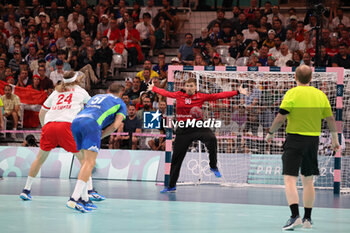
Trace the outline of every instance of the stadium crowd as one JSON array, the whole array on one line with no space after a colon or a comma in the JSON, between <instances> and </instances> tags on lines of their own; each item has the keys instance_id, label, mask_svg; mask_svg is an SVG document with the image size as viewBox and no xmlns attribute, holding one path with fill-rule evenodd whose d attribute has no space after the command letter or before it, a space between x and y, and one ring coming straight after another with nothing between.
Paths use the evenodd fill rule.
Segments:
<instances>
[{"instance_id":1,"label":"stadium crowd","mask_svg":"<svg viewBox=\"0 0 350 233\"><path fill-rule=\"evenodd\" d=\"M0 130L5 128L3 117L12 122L12 128L16 130L22 114L19 107L20 97L10 92L17 87L46 92L48 96L62 80L64 72L75 70L85 74L84 88L92 93L95 86L107 88L106 80L114 74L116 54L126 59L128 68L143 64L136 77L125 79L126 91L123 98L128 107L128 116L119 132L153 132L142 129L143 112L158 109L164 114L166 110L166 99L146 90L149 83L161 88L166 88L168 66L163 48L171 46L173 41L185 41L178 49L178 56L171 59L171 64L210 66L234 65L241 66L297 66L301 64L314 66L316 51L316 38L317 14L310 9L302 19L296 9L290 8L287 14L281 14L279 6L267 2L259 9L257 0L251 0L250 7L242 8L235 6L231 7L233 18L225 17L229 13L221 9L217 10L217 17L201 30L200 36L181 31L181 24L176 9L172 7L169 0L157 1L147 0L142 7L142 1L135 1L129 8L126 1L101 0L95 5L88 5L88 0L51 1L49 6L43 6L39 0L28 1L20 0L15 7L11 1L4 1L0 8L0 79L2 83L2 94L0 103L4 109L4 117L0 115ZM338 1L331 1L321 18L323 27L321 32L320 66L326 67L335 66L350 68L350 19L344 13ZM164 150L164 141L160 138L140 142L141 139L130 134L126 136L112 136L109 141L109 148L140 148L140 144L155 150ZM158 64L152 64L151 58L156 55L158 59ZM59 8L59 3L63 3L65 8ZM26 89L17 89L24 93Z\"/></svg>"}]
</instances>

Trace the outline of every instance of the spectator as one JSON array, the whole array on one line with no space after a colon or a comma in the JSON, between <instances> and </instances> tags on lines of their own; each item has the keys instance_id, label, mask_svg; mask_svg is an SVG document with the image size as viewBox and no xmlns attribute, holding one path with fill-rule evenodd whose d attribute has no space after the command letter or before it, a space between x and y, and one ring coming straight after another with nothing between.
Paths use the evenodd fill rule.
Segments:
<instances>
[{"instance_id":1,"label":"spectator","mask_svg":"<svg viewBox=\"0 0 350 233\"><path fill-rule=\"evenodd\" d=\"M40 89L44 90L45 91L49 94L53 92L54 86L53 81L46 76L46 70L45 66L39 66L38 71L38 75L40 78Z\"/></svg>"},{"instance_id":2,"label":"spectator","mask_svg":"<svg viewBox=\"0 0 350 233\"><path fill-rule=\"evenodd\" d=\"M213 28L212 29L210 35L209 33L209 38L212 45L212 46L216 46L220 43L218 42L220 31L220 27L219 23L215 23Z\"/></svg>"},{"instance_id":3,"label":"spectator","mask_svg":"<svg viewBox=\"0 0 350 233\"><path fill-rule=\"evenodd\" d=\"M58 39L56 43L59 48L63 48L67 46L66 40L71 36L71 32L69 28L65 28L63 31L63 36Z\"/></svg>"},{"instance_id":4,"label":"spectator","mask_svg":"<svg viewBox=\"0 0 350 233\"><path fill-rule=\"evenodd\" d=\"M303 59L300 64L304 64L310 66L312 66L313 65L310 54L306 53L303 54Z\"/></svg>"},{"instance_id":5,"label":"spectator","mask_svg":"<svg viewBox=\"0 0 350 233\"><path fill-rule=\"evenodd\" d=\"M71 66L70 65L67 61L66 58L66 54L64 50L59 50L57 54L57 58L53 59L50 63L50 65L49 65L52 70L56 70L56 61L58 60L62 60L64 64L63 65L63 70L65 71L69 71L71 70Z\"/></svg>"},{"instance_id":6,"label":"spectator","mask_svg":"<svg viewBox=\"0 0 350 233\"><path fill-rule=\"evenodd\" d=\"M108 16L105 14L104 13L101 17L101 21L98 25L97 28L97 32L100 32L102 34L111 27L110 26L110 25Z\"/></svg>"},{"instance_id":7,"label":"spectator","mask_svg":"<svg viewBox=\"0 0 350 233\"><path fill-rule=\"evenodd\" d=\"M0 58L0 80L4 80L6 78L5 75L6 64L6 60L2 58Z\"/></svg>"},{"instance_id":8,"label":"spectator","mask_svg":"<svg viewBox=\"0 0 350 233\"><path fill-rule=\"evenodd\" d=\"M20 75L18 77L17 85L15 86L23 87L27 87L27 86L32 84L33 82L32 78L30 77L29 76L28 70L23 69L23 70L20 71Z\"/></svg>"},{"instance_id":9,"label":"spectator","mask_svg":"<svg viewBox=\"0 0 350 233\"><path fill-rule=\"evenodd\" d=\"M336 13L337 16L332 20L332 22L331 26L333 29L337 28L339 24L344 24L348 29L350 26L350 19L346 16L344 16L342 8L337 8Z\"/></svg>"},{"instance_id":10,"label":"spectator","mask_svg":"<svg viewBox=\"0 0 350 233\"><path fill-rule=\"evenodd\" d=\"M280 37L281 39L281 41L285 41L286 37L286 32L283 26L282 25L282 21L280 19L276 19L278 20L273 21L273 29L274 29L276 33L276 37Z\"/></svg>"},{"instance_id":11,"label":"spectator","mask_svg":"<svg viewBox=\"0 0 350 233\"><path fill-rule=\"evenodd\" d=\"M272 7L272 14L267 15L268 19L268 22L272 24L274 24L273 19L274 16L278 18L280 20L281 26L284 25L285 20L283 15L279 12L280 10L280 9L279 5L276 5Z\"/></svg>"},{"instance_id":12,"label":"spectator","mask_svg":"<svg viewBox=\"0 0 350 233\"><path fill-rule=\"evenodd\" d=\"M95 57L96 56L97 67L101 70L102 70L102 76L98 76L101 77L103 83L105 83L108 75L108 71L112 60L113 52L108 45L108 40L107 36L103 36L105 37L102 37L102 47L96 51Z\"/></svg>"},{"instance_id":13,"label":"spectator","mask_svg":"<svg viewBox=\"0 0 350 233\"><path fill-rule=\"evenodd\" d=\"M143 107L142 109L138 110L136 115L138 119L140 119L142 123L143 121L144 112L146 112L153 111L152 106L152 102L150 97L147 96L142 99L141 103Z\"/></svg>"},{"instance_id":14,"label":"spectator","mask_svg":"<svg viewBox=\"0 0 350 233\"><path fill-rule=\"evenodd\" d=\"M211 63L208 65L213 66L223 66L223 65L220 55L218 53L214 53L212 59Z\"/></svg>"},{"instance_id":15,"label":"spectator","mask_svg":"<svg viewBox=\"0 0 350 233\"><path fill-rule=\"evenodd\" d=\"M136 104L140 102L140 95L141 91L146 91L141 89L141 82L140 78L136 76L136 77L133 78L132 87L129 91L125 92L127 93L131 101L131 103L135 105Z\"/></svg>"},{"instance_id":16,"label":"spectator","mask_svg":"<svg viewBox=\"0 0 350 233\"><path fill-rule=\"evenodd\" d=\"M125 7L120 9L122 16L122 17L117 19L118 26L120 30L126 29L125 28L125 26L128 21L130 18L130 16L128 12L127 12Z\"/></svg>"},{"instance_id":17,"label":"spectator","mask_svg":"<svg viewBox=\"0 0 350 233\"><path fill-rule=\"evenodd\" d=\"M266 15L265 16L272 14L272 5L270 1L266 1L264 5L264 9L262 11L262 15Z\"/></svg>"},{"instance_id":18,"label":"spectator","mask_svg":"<svg viewBox=\"0 0 350 233\"><path fill-rule=\"evenodd\" d=\"M57 58L57 48L56 43L52 42L54 43L51 43L49 48L50 52L50 53L45 56L45 60L49 62L50 62L56 58Z\"/></svg>"},{"instance_id":19,"label":"spectator","mask_svg":"<svg viewBox=\"0 0 350 233\"><path fill-rule=\"evenodd\" d=\"M193 41L195 53L201 53L204 57L208 56L208 51L206 49L206 43L211 41L209 37L208 29L206 28L202 28L201 31L201 36Z\"/></svg>"},{"instance_id":20,"label":"spectator","mask_svg":"<svg viewBox=\"0 0 350 233\"><path fill-rule=\"evenodd\" d=\"M222 26L223 30L219 32L218 39L219 46L220 45L229 45L231 41L231 38L235 35L232 29L231 28L232 26L230 24L226 23Z\"/></svg>"},{"instance_id":21,"label":"spectator","mask_svg":"<svg viewBox=\"0 0 350 233\"><path fill-rule=\"evenodd\" d=\"M288 29L286 33L286 41L283 43L286 43L290 51L294 52L295 51L299 50L299 42L296 41L293 37L294 37L293 32L291 29Z\"/></svg>"},{"instance_id":22,"label":"spectator","mask_svg":"<svg viewBox=\"0 0 350 233\"><path fill-rule=\"evenodd\" d=\"M144 70L143 74L144 78L144 79L141 83L141 89L143 90L147 90L148 85L152 83L151 77L150 76L151 70Z\"/></svg>"},{"instance_id":23,"label":"spectator","mask_svg":"<svg viewBox=\"0 0 350 233\"><path fill-rule=\"evenodd\" d=\"M89 17L88 15L88 20L89 21L85 22L85 31L90 37L91 35L91 38L95 39L97 32L97 28L98 24L97 17L94 15L90 15ZM89 7L88 9L90 9Z\"/></svg>"},{"instance_id":24,"label":"spectator","mask_svg":"<svg viewBox=\"0 0 350 233\"><path fill-rule=\"evenodd\" d=\"M232 12L233 16L231 19L229 19L231 23L231 25L233 25L239 21L239 14L241 13L241 9L237 6L233 6Z\"/></svg>"},{"instance_id":25,"label":"spectator","mask_svg":"<svg viewBox=\"0 0 350 233\"><path fill-rule=\"evenodd\" d=\"M239 15L239 19L238 22L236 22L233 26L234 30L235 28L235 33L237 34L242 33L243 30L248 28L248 22L246 18L246 15L244 13L240 13Z\"/></svg>"},{"instance_id":26,"label":"spectator","mask_svg":"<svg viewBox=\"0 0 350 233\"><path fill-rule=\"evenodd\" d=\"M144 16L139 14L141 13L140 3L135 1L133 3L133 8L131 14L130 14L132 19L133 19L135 23L139 23L140 22L139 18ZM151 19L151 15L149 13L149 15Z\"/></svg>"},{"instance_id":27,"label":"spectator","mask_svg":"<svg viewBox=\"0 0 350 233\"><path fill-rule=\"evenodd\" d=\"M288 29L292 30L293 33L296 32L298 23L298 19L296 15L292 15L291 17L290 15L289 22L287 22L287 26L286 28L288 31Z\"/></svg>"},{"instance_id":28,"label":"spectator","mask_svg":"<svg viewBox=\"0 0 350 233\"><path fill-rule=\"evenodd\" d=\"M56 70L51 72L50 75L50 81L51 79L55 87L58 83L59 82L63 80L64 71L63 68L63 61L61 60L57 60L56 63Z\"/></svg>"},{"instance_id":29,"label":"spectator","mask_svg":"<svg viewBox=\"0 0 350 233\"><path fill-rule=\"evenodd\" d=\"M324 28L322 29L321 38L321 45L325 46L326 48L329 47L330 43L330 32L328 28Z\"/></svg>"},{"instance_id":30,"label":"spectator","mask_svg":"<svg viewBox=\"0 0 350 233\"><path fill-rule=\"evenodd\" d=\"M129 133L129 135L127 136L112 136L110 137L110 141L109 148L112 149L129 149L136 150L138 145L138 138L132 135L132 133L141 133L142 123L140 119L136 116L136 110L135 105L129 105L128 108L128 115L121 125L118 130L118 133L124 133L122 132Z\"/></svg>"},{"instance_id":31,"label":"spectator","mask_svg":"<svg viewBox=\"0 0 350 233\"><path fill-rule=\"evenodd\" d=\"M339 45L339 54L334 55L332 65L334 67L344 67L345 69L349 69L350 67L350 55L347 54L347 50L348 48L347 44L344 43Z\"/></svg>"},{"instance_id":32,"label":"spectator","mask_svg":"<svg viewBox=\"0 0 350 233\"><path fill-rule=\"evenodd\" d=\"M267 66L268 64L268 59L269 47L265 45L263 45L260 49L259 64L260 62L262 66Z\"/></svg>"},{"instance_id":33,"label":"spectator","mask_svg":"<svg viewBox=\"0 0 350 233\"><path fill-rule=\"evenodd\" d=\"M286 62L286 66L291 67L296 67L300 65L302 58L302 53L299 51L294 51L292 54L292 60L290 60Z\"/></svg>"},{"instance_id":34,"label":"spectator","mask_svg":"<svg viewBox=\"0 0 350 233\"><path fill-rule=\"evenodd\" d=\"M306 31L304 28L304 23L302 21L298 21L297 26L297 28L295 32L295 40L299 42L299 43L303 41L304 41L304 35Z\"/></svg>"},{"instance_id":35,"label":"spectator","mask_svg":"<svg viewBox=\"0 0 350 233\"><path fill-rule=\"evenodd\" d=\"M321 48L321 54L320 65L318 66L323 67L332 67L332 59L327 53L326 47L322 45Z\"/></svg>"},{"instance_id":36,"label":"spectator","mask_svg":"<svg viewBox=\"0 0 350 233\"><path fill-rule=\"evenodd\" d=\"M121 39L121 33L118 27L118 25L115 19L111 19L110 22L110 28L105 31L104 30L103 36L105 36L107 37L111 48L114 48L115 44L119 42Z\"/></svg>"},{"instance_id":37,"label":"spectator","mask_svg":"<svg viewBox=\"0 0 350 233\"><path fill-rule=\"evenodd\" d=\"M190 62L194 60L194 53L193 49L194 49L193 41L193 37L191 33L186 33L185 36L185 44L180 46L179 50L178 55L177 57L185 64L190 64Z\"/></svg>"},{"instance_id":38,"label":"spectator","mask_svg":"<svg viewBox=\"0 0 350 233\"><path fill-rule=\"evenodd\" d=\"M280 51L280 47L282 42L281 39L282 38L276 37L275 36L274 41L275 47L271 48L270 51L271 54L274 55L275 59L277 57L277 53L281 52Z\"/></svg>"},{"instance_id":39,"label":"spectator","mask_svg":"<svg viewBox=\"0 0 350 233\"><path fill-rule=\"evenodd\" d=\"M161 52L158 55L158 64L157 64L153 67L153 71L157 72L158 76L162 79L166 79L167 77L168 66L165 62L165 53Z\"/></svg>"},{"instance_id":40,"label":"spectator","mask_svg":"<svg viewBox=\"0 0 350 233\"><path fill-rule=\"evenodd\" d=\"M197 66L207 66L207 64L204 60L201 54L196 54L194 62L194 64L192 65Z\"/></svg>"},{"instance_id":41,"label":"spectator","mask_svg":"<svg viewBox=\"0 0 350 233\"><path fill-rule=\"evenodd\" d=\"M17 22L16 21L16 17L14 13L10 13L8 16L8 20L4 25L4 26L9 33L11 34L13 33L13 29L14 27L21 28L21 24Z\"/></svg>"},{"instance_id":42,"label":"spectator","mask_svg":"<svg viewBox=\"0 0 350 233\"><path fill-rule=\"evenodd\" d=\"M264 40L262 45L266 45L269 49L275 47L274 39L275 37L275 31L272 29L271 28L268 32L268 37L265 41Z\"/></svg>"},{"instance_id":43,"label":"spectator","mask_svg":"<svg viewBox=\"0 0 350 233\"><path fill-rule=\"evenodd\" d=\"M310 31L315 29L317 24L317 19L316 15L311 15L309 18L309 24L305 25L305 29L306 31Z\"/></svg>"},{"instance_id":44,"label":"spectator","mask_svg":"<svg viewBox=\"0 0 350 233\"><path fill-rule=\"evenodd\" d=\"M260 12L258 6L258 1L256 0L251 0L250 3L250 7L245 9L243 10L245 11L243 11L249 21L252 21L256 19L254 13L257 11L259 11L260 14Z\"/></svg>"},{"instance_id":45,"label":"spectator","mask_svg":"<svg viewBox=\"0 0 350 233\"><path fill-rule=\"evenodd\" d=\"M129 107L129 106L131 103L131 101L128 95L124 93L122 96L122 100L123 100L127 107Z\"/></svg>"},{"instance_id":46,"label":"spectator","mask_svg":"<svg viewBox=\"0 0 350 233\"><path fill-rule=\"evenodd\" d=\"M256 31L256 27L255 27L254 23L248 23L248 29L243 30L242 32L246 40L255 40L259 42L259 35Z\"/></svg>"},{"instance_id":47,"label":"spectator","mask_svg":"<svg viewBox=\"0 0 350 233\"><path fill-rule=\"evenodd\" d=\"M30 134L26 136L25 139L22 144L23 147L38 147L36 140L34 136L35 135Z\"/></svg>"},{"instance_id":48,"label":"spectator","mask_svg":"<svg viewBox=\"0 0 350 233\"><path fill-rule=\"evenodd\" d=\"M154 0L148 0L147 2L147 6L141 8L140 17L140 22L142 22L143 18L142 18L144 13L148 13L150 14L152 19L157 15L157 10L154 6Z\"/></svg>"},{"instance_id":49,"label":"spectator","mask_svg":"<svg viewBox=\"0 0 350 233\"><path fill-rule=\"evenodd\" d=\"M12 87L9 85L5 85L4 88L4 94L1 98L3 104L4 110L4 115L8 120L12 120L13 126L12 124L13 130L17 130L18 122L20 114L20 100L18 96L14 94L12 94Z\"/></svg>"},{"instance_id":50,"label":"spectator","mask_svg":"<svg viewBox=\"0 0 350 233\"><path fill-rule=\"evenodd\" d=\"M339 44L343 44L344 43L348 45L349 47L350 43L350 37L349 32L347 28L345 28L340 31L340 35Z\"/></svg>"},{"instance_id":51,"label":"spectator","mask_svg":"<svg viewBox=\"0 0 350 233\"><path fill-rule=\"evenodd\" d=\"M271 54L269 54L267 58L267 66L272 67L277 66L275 65L276 59L272 54Z\"/></svg>"},{"instance_id":52,"label":"spectator","mask_svg":"<svg viewBox=\"0 0 350 233\"><path fill-rule=\"evenodd\" d=\"M12 76L7 76L5 81L9 84L14 85L16 84L15 78Z\"/></svg>"},{"instance_id":53,"label":"spectator","mask_svg":"<svg viewBox=\"0 0 350 233\"><path fill-rule=\"evenodd\" d=\"M276 60L277 58L276 65L281 67L286 66L286 62L289 60L292 60L292 55L289 51L288 46L285 42L281 44L280 48L280 52L276 54Z\"/></svg>"},{"instance_id":54,"label":"spectator","mask_svg":"<svg viewBox=\"0 0 350 233\"><path fill-rule=\"evenodd\" d=\"M78 13L80 12L75 11L69 15L68 18L68 27L70 30L71 31L76 31L78 28L78 24L84 24L84 18L83 16Z\"/></svg>"},{"instance_id":55,"label":"spectator","mask_svg":"<svg viewBox=\"0 0 350 233\"><path fill-rule=\"evenodd\" d=\"M4 75L5 79L1 80L3 81L7 81L6 80L7 77L12 76L13 76L13 73L11 68L7 67L5 69Z\"/></svg>"},{"instance_id":56,"label":"spectator","mask_svg":"<svg viewBox=\"0 0 350 233\"><path fill-rule=\"evenodd\" d=\"M27 87L35 90L42 91L41 87L41 83L40 83L41 81L40 76L36 75L34 75L32 79L33 79L33 83L32 84L27 86Z\"/></svg>"},{"instance_id":57,"label":"spectator","mask_svg":"<svg viewBox=\"0 0 350 233\"><path fill-rule=\"evenodd\" d=\"M153 56L153 51L155 47L156 42L156 38L154 34L155 30L155 29L151 23L151 16L149 13L145 13L143 16L143 22L141 22L136 25L136 29L138 30L140 35L140 39L141 45L146 45L150 46L149 56Z\"/></svg>"},{"instance_id":58,"label":"spectator","mask_svg":"<svg viewBox=\"0 0 350 233\"><path fill-rule=\"evenodd\" d=\"M20 67L20 63L22 60L21 53L19 51L15 51L14 54L14 55L13 59L10 60L9 65L9 66L12 70L14 72L18 74L19 74ZM0 72L1 72L2 66L1 68L2 64L1 58L0 61ZM0 73L0 77L1 77L1 73Z\"/></svg>"},{"instance_id":59,"label":"spectator","mask_svg":"<svg viewBox=\"0 0 350 233\"><path fill-rule=\"evenodd\" d=\"M339 46L338 48L339 43L337 38L336 36L332 36L330 40L330 45L327 49L327 54L332 57L333 57L337 54L339 53Z\"/></svg>"},{"instance_id":60,"label":"spectator","mask_svg":"<svg viewBox=\"0 0 350 233\"><path fill-rule=\"evenodd\" d=\"M225 11L221 9L220 9L218 10L217 11L217 18L213 20L209 23L207 27L208 31L212 32L212 29L216 23L219 23L221 31L223 29L223 25L226 24L231 24L230 20L226 19L225 16Z\"/></svg>"},{"instance_id":61,"label":"spectator","mask_svg":"<svg viewBox=\"0 0 350 233\"><path fill-rule=\"evenodd\" d=\"M29 52L26 56L25 58L26 62L30 65L32 61L36 60L37 58L37 53L36 55L37 51L36 48L34 44L31 44L29 47Z\"/></svg>"},{"instance_id":62,"label":"spectator","mask_svg":"<svg viewBox=\"0 0 350 233\"><path fill-rule=\"evenodd\" d=\"M31 10L29 8L25 8L23 17L21 17L19 21L22 27L23 28L27 28L28 24L31 20L35 20L34 19L31 15Z\"/></svg>"},{"instance_id":63,"label":"spectator","mask_svg":"<svg viewBox=\"0 0 350 233\"><path fill-rule=\"evenodd\" d=\"M156 71L152 70L152 64L150 60L146 60L144 61L143 70L139 72L138 72L136 76L140 78L140 81L144 81L145 79L143 74L144 70L150 70L151 72L150 76L152 80L155 77L159 77L158 73Z\"/></svg>"},{"instance_id":64,"label":"spectator","mask_svg":"<svg viewBox=\"0 0 350 233\"><path fill-rule=\"evenodd\" d=\"M268 35L268 31L271 30L272 27L270 23L267 22L267 18L266 16L262 16L260 20L260 24L256 29L256 30L259 35L260 41L263 41L267 39Z\"/></svg>"},{"instance_id":65,"label":"spectator","mask_svg":"<svg viewBox=\"0 0 350 233\"><path fill-rule=\"evenodd\" d=\"M142 62L144 58L143 55L140 44L140 34L138 30L134 29L134 23L132 19L129 19L126 25L126 28L121 31L121 35L125 45L128 51L128 62L131 63L131 67L132 66L136 65L138 62Z\"/></svg>"}]
</instances>

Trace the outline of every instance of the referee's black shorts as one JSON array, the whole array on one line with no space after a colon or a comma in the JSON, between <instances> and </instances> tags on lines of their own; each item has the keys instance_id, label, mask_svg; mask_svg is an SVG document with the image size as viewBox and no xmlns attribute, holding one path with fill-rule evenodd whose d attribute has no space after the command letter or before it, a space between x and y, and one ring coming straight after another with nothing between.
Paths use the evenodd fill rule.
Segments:
<instances>
[{"instance_id":1,"label":"referee's black shorts","mask_svg":"<svg viewBox=\"0 0 350 233\"><path fill-rule=\"evenodd\" d=\"M319 136L306 136L295 134L287 134L286 140L283 146L284 151L282 156L283 170L283 175L298 176L300 167L301 169L301 174L305 176L319 175L318 162L317 158L318 154Z\"/></svg>"}]
</instances>

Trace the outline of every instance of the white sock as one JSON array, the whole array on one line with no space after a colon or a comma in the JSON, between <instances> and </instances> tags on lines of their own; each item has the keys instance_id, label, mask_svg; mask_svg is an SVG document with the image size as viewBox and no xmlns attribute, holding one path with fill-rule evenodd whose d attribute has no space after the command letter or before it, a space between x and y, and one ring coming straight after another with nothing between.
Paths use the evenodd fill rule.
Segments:
<instances>
[{"instance_id":1,"label":"white sock","mask_svg":"<svg viewBox=\"0 0 350 233\"><path fill-rule=\"evenodd\" d=\"M73 193L71 197L75 200L77 201L81 196L84 188L85 185L86 187L86 183L85 182L81 180L77 180L77 182Z\"/></svg>"},{"instance_id":2,"label":"white sock","mask_svg":"<svg viewBox=\"0 0 350 233\"><path fill-rule=\"evenodd\" d=\"M82 195L81 196L84 201L88 201L89 200L88 193L88 184L87 182L82 191Z\"/></svg>"},{"instance_id":3,"label":"white sock","mask_svg":"<svg viewBox=\"0 0 350 233\"><path fill-rule=\"evenodd\" d=\"M28 176L27 179L26 184L24 188L24 189L29 190L31 190L31 187L35 177Z\"/></svg>"},{"instance_id":4,"label":"white sock","mask_svg":"<svg viewBox=\"0 0 350 233\"><path fill-rule=\"evenodd\" d=\"M88 181L87 184L87 190L93 190L92 177L90 176Z\"/></svg>"}]
</instances>

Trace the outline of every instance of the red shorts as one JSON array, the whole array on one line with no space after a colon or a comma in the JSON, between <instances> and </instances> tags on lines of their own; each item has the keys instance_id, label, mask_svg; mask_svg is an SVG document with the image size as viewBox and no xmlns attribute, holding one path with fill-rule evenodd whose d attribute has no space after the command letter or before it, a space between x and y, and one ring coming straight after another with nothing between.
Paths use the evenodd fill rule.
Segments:
<instances>
[{"instance_id":1,"label":"red shorts","mask_svg":"<svg viewBox=\"0 0 350 233\"><path fill-rule=\"evenodd\" d=\"M45 124L42 130L40 144L40 149L44 150L45 151L50 151L55 148L59 145L60 146L68 152L76 153L78 152L76 144L73 136L71 130L71 123L67 122L48 122L50 123Z\"/></svg>"}]
</instances>

